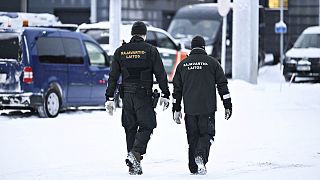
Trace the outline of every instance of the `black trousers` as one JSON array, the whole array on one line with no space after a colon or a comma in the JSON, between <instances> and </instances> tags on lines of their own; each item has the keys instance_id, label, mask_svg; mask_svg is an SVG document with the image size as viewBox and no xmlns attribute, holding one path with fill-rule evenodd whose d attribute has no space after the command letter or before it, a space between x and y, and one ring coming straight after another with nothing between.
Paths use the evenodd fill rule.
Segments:
<instances>
[{"instance_id":1,"label":"black trousers","mask_svg":"<svg viewBox=\"0 0 320 180\"><path fill-rule=\"evenodd\" d=\"M187 138L189 146L189 155L188 153L189 160L189 164L188 162L189 168L191 173L196 173L198 169L198 168L195 162L195 158L196 156L200 156L203 158L205 165L208 161L209 153L211 144L210 140L214 141L215 129L215 115L213 112L212 114L200 115L190 115L186 114L185 117L185 121L187 134Z\"/></svg>"},{"instance_id":2,"label":"black trousers","mask_svg":"<svg viewBox=\"0 0 320 180\"><path fill-rule=\"evenodd\" d=\"M146 153L147 145L149 141L154 128L156 128L157 123L156 122L156 118L154 110L152 107L152 99L151 94L147 93L145 89L140 89L133 93L124 92L123 100L122 119L122 126L124 127L126 135L127 149L128 152L132 151L136 151L142 155Z\"/></svg>"}]
</instances>

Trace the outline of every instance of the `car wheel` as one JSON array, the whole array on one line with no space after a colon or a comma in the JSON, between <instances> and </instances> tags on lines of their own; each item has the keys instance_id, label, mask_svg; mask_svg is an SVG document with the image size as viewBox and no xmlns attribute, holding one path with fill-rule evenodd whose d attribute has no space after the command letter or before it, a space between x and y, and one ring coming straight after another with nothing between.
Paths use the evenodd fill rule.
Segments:
<instances>
[{"instance_id":1,"label":"car wheel","mask_svg":"<svg viewBox=\"0 0 320 180\"><path fill-rule=\"evenodd\" d=\"M52 118L56 117L59 113L61 105L61 97L60 97L58 92L54 89L52 89L47 92L47 93L44 100L44 105L39 107L38 108L38 112L40 117L47 118L47 117Z\"/></svg>"}]
</instances>

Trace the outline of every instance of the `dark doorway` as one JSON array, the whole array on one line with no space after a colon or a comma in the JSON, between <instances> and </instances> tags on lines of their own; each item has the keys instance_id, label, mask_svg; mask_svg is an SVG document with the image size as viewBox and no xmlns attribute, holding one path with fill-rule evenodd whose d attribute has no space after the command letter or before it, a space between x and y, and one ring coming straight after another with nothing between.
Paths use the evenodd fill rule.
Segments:
<instances>
[{"instance_id":1,"label":"dark doorway","mask_svg":"<svg viewBox=\"0 0 320 180\"><path fill-rule=\"evenodd\" d=\"M60 21L65 24L79 24L77 25L84 23L90 23L90 9L88 8L76 8L78 9L70 8L55 8L54 11L54 16L55 14L58 18L59 16Z\"/></svg>"},{"instance_id":2,"label":"dark doorway","mask_svg":"<svg viewBox=\"0 0 320 180\"><path fill-rule=\"evenodd\" d=\"M1 2L0 5L0 11L11 12L17 12L21 11L21 1L19 0L9 0L11 1Z\"/></svg>"}]
</instances>

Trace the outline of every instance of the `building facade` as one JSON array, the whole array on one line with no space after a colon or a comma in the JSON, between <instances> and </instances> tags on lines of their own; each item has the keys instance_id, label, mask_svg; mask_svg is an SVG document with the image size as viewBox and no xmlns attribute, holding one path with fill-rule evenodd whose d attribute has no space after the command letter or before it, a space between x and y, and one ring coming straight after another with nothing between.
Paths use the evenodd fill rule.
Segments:
<instances>
[{"instance_id":1,"label":"building facade","mask_svg":"<svg viewBox=\"0 0 320 180\"><path fill-rule=\"evenodd\" d=\"M8 3L0 3L0 11L23 11L37 13L51 13L57 16L64 23L73 23L77 24L86 23L90 23L90 8L91 0L2 0ZM166 29L168 26L177 9L183 6L188 4L203 3L209 3L216 2L216 0L122 0L122 20L126 21L139 20L146 21L154 26ZM110 0L96 0L97 4L97 21L109 21L109 8Z\"/></svg>"}]
</instances>

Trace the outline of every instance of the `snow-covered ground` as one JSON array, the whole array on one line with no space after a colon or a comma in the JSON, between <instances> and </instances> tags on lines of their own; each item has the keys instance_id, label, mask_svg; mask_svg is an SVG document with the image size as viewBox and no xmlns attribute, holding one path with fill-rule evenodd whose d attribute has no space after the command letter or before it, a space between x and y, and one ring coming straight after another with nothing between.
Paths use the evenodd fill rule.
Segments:
<instances>
[{"instance_id":1,"label":"snow-covered ground","mask_svg":"<svg viewBox=\"0 0 320 180\"><path fill-rule=\"evenodd\" d=\"M229 121L224 120L224 111L221 102L217 102L219 106L216 115L216 124L217 132L207 167L209 173L205 176L198 176L190 175L187 165L187 143L184 123L178 125L173 122L171 110L162 112L159 106L157 110L158 127L155 129L142 164L144 173L142 176L129 176L124 161L126 154L125 134L120 122L121 110L117 110L113 117L108 116L106 112L101 110L81 111L68 111L53 119L41 119L34 115L30 116L22 114L0 116L0 180L83 180L129 179L152 179L156 180L171 179L227 179L246 180L250 179L267 180L299 179L320 180L320 120L319 116L320 106L320 83L299 83L293 84L285 83L280 73L279 66L269 66L261 69L259 73L258 85L252 85L239 80L230 80L229 87L231 92L233 104L233 115Z\"/></svg>"}]
</instances>

